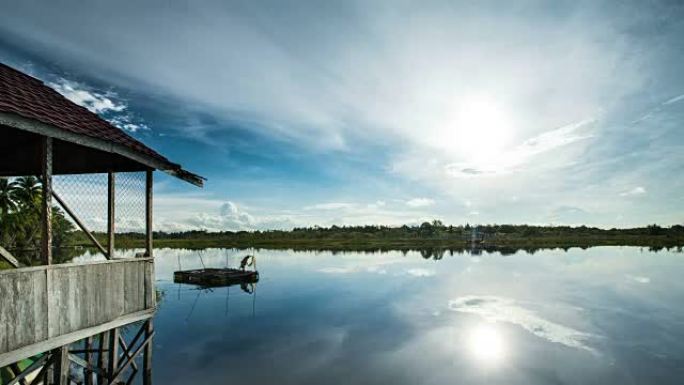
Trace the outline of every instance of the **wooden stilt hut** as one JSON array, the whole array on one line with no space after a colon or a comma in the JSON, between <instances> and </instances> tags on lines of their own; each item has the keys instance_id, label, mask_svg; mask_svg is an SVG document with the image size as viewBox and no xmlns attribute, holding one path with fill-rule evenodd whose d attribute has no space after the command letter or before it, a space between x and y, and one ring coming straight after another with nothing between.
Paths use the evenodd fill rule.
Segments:
<instances>
[{"instance_id":1,"label":"wooden stilt hut","mask_svg":"<svg viewBox=\"0 0 684 385\"><path fill-rule=\"evenodd\" d=\"M10 251L0 247L0 256L17 268L0 272L0 369L31 356L34 363L29 370L14 370L16 383L24 383L29 373L51 384L70 384L69 367L75 365L83 369L86 384L128 383L124 377L142 371L144 384L151 383L151 367L153 326L151 321L156 308L154 280L152 210L153 171L159 170L201 187L204 178L187 171L85 108L74 104L39 80L0 63L0 176L8 177L30 175L39 176L42 185L40 254L43 266L20 267ZM115 177L120 172L145 172L145 212L146 252L140 258L112 259L114 252ZM108 244L104 247L93 236L82 220L52 188L53 176L57 175L103 173L108 174L107 211ZM51 222L52 208L55 203L59 204L108 260L103 262L83 264L53 264L53 252ZM118 328L142 320L142 326L132 339L126 342ZM81 350L69 350L73 343L84 340ZM141 354L143 367L139 368L136 360Z\"/></svg>"}]
</instances>

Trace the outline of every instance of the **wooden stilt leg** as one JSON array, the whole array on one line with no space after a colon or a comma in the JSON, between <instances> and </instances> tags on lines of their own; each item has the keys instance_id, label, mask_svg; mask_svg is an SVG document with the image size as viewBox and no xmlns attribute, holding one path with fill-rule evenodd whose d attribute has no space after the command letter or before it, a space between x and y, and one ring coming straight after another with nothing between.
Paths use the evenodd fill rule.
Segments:
<instances>
[{"instance_id":1,"label":"wooden stilt leg","mask_svg":"<svg viewBox=\"0 0 684 385\"><path fill-rule=\"evenodd\" d=\"M53 350L54 357L53 384L58 385L69 385L69 359L68 344L57 349Z\"/></svg>"},{"instance_id":2,"label":"wooden stilt leg","mask_svg":"<svg viewBox=\"0 0 684 385\"><path fill-rule=\"evenodd\" d=\"M93 338L88 336L85 340L85 360L88 365L93 366L93 356L92 352L93 346ZM84 385L94 385L93 378L93 372L86 368L84 370Z\"/></svg>"},{"instance_id":3,"label":"wooden stilt leg","mask_svg":"<svg viewBox=\"0 0 684 385\"><path fill-rule=\"evenodd\" d=\"M146 346L144 350L143 363L143 385L152 385L152 363L153 341L150 341ZM145 337L148 338L153 335L153 322L151 318L150 320L146 321L144 326L145 328Z\"/></svg>"},{"instance_id":4,"label":"wooden stilt leg","mask_svg":"<svg viewBox=\"0 0 684 385\"><path fill-rule=\"evenodd\" d=\"M107 373L110 380L118 368L118 364L119 330L117 327L109 331L109 337L108 366Z\"/></svg>"},{"instance_id":5,"label":"wooden stilt leg","mask_svg":"<svg viewBox=\"0 0 684 385\"><path fill-rule=\"evenodd\" d=\"M98 363L98 367L103 371L107 371L108 367L108 361L109 339L109 332L104 332L99 335L99 344ZM105 384L107 379L102 374L98 374L97 378L98 380L98 385ZM111 375L110 373L107 373L107 377Z\"/></svg>"}]
</instances>

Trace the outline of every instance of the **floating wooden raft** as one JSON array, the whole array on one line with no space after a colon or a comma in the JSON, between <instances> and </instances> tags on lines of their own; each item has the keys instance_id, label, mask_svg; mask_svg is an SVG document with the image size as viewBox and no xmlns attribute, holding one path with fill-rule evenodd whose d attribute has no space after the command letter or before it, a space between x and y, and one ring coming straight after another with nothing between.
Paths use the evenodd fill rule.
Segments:
<instances>
[{"instance_id":1,"label":"floating wooden raft","mask_svg":"<svg viewBox=\"0 0 684 385\"><path fill-rule=\"evenodd\" d=\"M229 268L207 268L203 269L179 271L174 272L174 283L182 283L199 285L207 287L229 286L234 284L255 283L259 281L259 275L258 271Z\"/></svg>"}]
</instances>

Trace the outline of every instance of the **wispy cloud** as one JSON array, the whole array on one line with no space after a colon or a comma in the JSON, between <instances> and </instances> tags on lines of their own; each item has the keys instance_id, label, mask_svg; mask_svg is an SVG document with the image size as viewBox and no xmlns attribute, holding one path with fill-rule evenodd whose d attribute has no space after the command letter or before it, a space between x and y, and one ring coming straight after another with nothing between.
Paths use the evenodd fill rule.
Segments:
<instances>
[{"instance_id":1,"label":"wispy cloud","mask_svg":"<svg viewBox=\"0 0 684 385\"><path fill-rule=\"evenodd\" d=\"M667 100L668 101L663 102L663 105L668 105L684 100L684 94L677 96Z\"/></svg>"},{"instance_id":2,"label":"wispy cloud","mask_svg":"<svg viewBox=\"0 0 684 385\"><path fill-rule=\"evenodd\" d=\"M593 118L583 120L544 132L525 141L518 146L479 163L471 163L467 162L451 163L444 166L446 173L453 177L461 178L484 177L510 173L533 161L536 156L550 152L579 141L591 138L593 134L579 131L596 122Z\"/></svg>"}]
</instances>

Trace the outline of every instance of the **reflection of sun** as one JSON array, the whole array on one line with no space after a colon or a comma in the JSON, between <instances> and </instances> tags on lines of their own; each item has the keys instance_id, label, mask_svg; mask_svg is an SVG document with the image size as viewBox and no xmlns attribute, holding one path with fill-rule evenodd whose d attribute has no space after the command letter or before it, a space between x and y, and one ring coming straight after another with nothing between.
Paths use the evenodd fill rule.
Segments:
<instances>
[{"instance_id":1,"label":"reflection of sun","mask_svg":"<svg viewBox=\"0 0 684 385\"><path fill-rule=\"evenodd\" d=\"M505 355L505 342L501 334L493 324L480 324L468 333L468 347L473 356L484 364L493 365L502 361Z\"/></svg>"}]
</instances>

